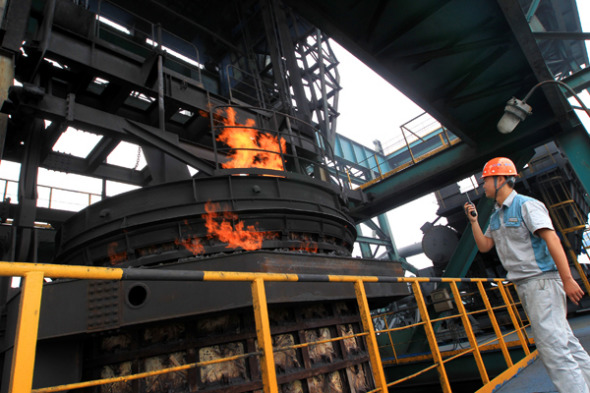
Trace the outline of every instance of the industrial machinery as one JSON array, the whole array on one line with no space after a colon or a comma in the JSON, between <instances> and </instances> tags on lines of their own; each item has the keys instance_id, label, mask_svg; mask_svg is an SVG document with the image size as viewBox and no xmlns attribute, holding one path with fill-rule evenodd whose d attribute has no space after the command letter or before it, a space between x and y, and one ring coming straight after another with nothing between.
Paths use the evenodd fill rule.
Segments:
<instances>
[{"instance_id":1,"label":"industrial machinery","mask_svg":"<svg viewBox=\"0 0 590 393\"><path fill-rule=\"evenodd\" d=\"M1 109L9 116L3 159L22 163L17 205L5 200L3 220L13 223L2 227L4 259L132 268L280 272L328 274L336 269L350 274L403 275L399 261L353 260L351 253L356 236L355 222L347 209L350 197L362 202L362 194L345 187L332 151L338 83L334 57L322 33L277 1L229 2L225 6L199 4L199 19L185 18L187 2L150 3L95 1L83 3L61 0L10 3L3 46L14 50L16 85L11 87ZM211 284L200 286L167 282L118 284L60 279L45 285L34 384L39 387L146 371L197 360L207 360L254 351L256 343L247 285ZM276 346L336 337L358 330L359 323L351 285L323 286L311 283L302 295L283 285L268 285ZM366 349L361 341L345 348L329 343L303 351L288 350L281 366L280 384L293 388L347 390L352 386L368 391L373 385ZM255 391L261 389L259 364L241 359L218 366L103 387L101 391ZM37 207L37 168L102 178L102 199L77 213ZM3 375L9 374L19 293L4 279ZM107 158L121 142L141 146L135 168L121 168L109 163ZM81 130L95 135L94 143L76 151L60 152L55 142ZM407 294L406 286L382 285L368 289L371 301ZM141 186L137 190L109 197L112 181ZM145 157L146 167L139 167L140 158Z\"/></svg>"},{"instance_id":2,"label":"industrial machinery","mask_svg":"<svg viewBox=\"0 0 590 393\"><path fill-rule=\"evenodd\" d=\"M456 182L496 154L519 156L522 166L532 155L532 148L555 138L567 156L590 151L586 133L557 87L549 86L531 102L540 113L505 139L496 138L494 120L501 115L507 98L525 93L541 79L553 78L540 51L555 56L553 72L567 75L588 59L579 42L566 48L536 44L521 6L510 0L474 2L460 0L415 2L349 1L230 0L223 2L174 0L19 0L6 3L1 27L0 150L2 159L21 165L15 198L5 196L0 206L0 243L3 260L111 267L131 269L258 272L403 276L406 272L383 219L377 225L373 218L404 202ZM112 282L61 279L44 285L33 387L128 375L185 363L237 356L225 364L87 389L102 392L217 391L254 392L262 389L260 364L239 355L258 349L246 283ZM331 338L354 335L361 323L351 284L327 285L308 281L302 295L288 285L267 284L274 348L303 344L302 349L284 351L276 363L281 390L291 392L364 392L375 388L365 342L357 337L332 343ZM341 155L336 130L340 86L337 65L327 34L343 44L443 123L444 148L418 156L410 151L389 160L390 172L381 173ZM0 340L2 392L7 392L20 292L6 276L0 282ZM84 176L75 181L98 181L100 193L84 193L88 201L84 209L55 209L52 196L64 190L39 184L40 170ZM364 222L376 230L388 251L386 259L362 258L351 258L358 225ZM379 308L409 293L404 284L374 284L366 289L371 307ZM570 0L539 13L535 23L580 26ZM583 160L570 162L586 191L589 183ZM109 157L120 149L126 150L131 165L118 166ZM363 185L349 173L354 165L363 174ZM114 189L123 184L129 191L118 195Z\"/></svg>"}]
</instances>

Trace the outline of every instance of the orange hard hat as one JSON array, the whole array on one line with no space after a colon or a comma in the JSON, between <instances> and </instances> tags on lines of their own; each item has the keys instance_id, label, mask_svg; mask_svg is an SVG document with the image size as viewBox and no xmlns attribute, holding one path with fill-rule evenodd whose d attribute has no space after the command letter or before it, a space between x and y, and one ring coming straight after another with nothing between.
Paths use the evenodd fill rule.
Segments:
<instances>
[{"instance_id":1,"label":"orange hard hat","mask_svg":"<svg viewBox=\"0 0 590 393\"><path fill-rule=\"evenodd\" d=\"M501 176L499 175L508 176L516 176L517 172L516 168L514 164L510 159L503 157L496 157L487 162L484 167L483 172L481 177L484 178L490 176Z\"/></svg>"}]
</instances>

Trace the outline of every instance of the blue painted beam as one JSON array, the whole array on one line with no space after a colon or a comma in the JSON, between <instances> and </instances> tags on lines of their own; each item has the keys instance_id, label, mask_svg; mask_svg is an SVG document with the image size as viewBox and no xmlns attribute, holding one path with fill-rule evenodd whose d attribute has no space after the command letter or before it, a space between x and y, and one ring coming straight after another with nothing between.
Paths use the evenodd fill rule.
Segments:
<instances>
[{"instance_id":1,"label":"blue painted beam","mask_svg":"<svg viewBox=\"0 0 590 393\"><path fill-rule=\"evenodd\" d=\"M391 169L386 159L382 154L363 145L339 134L336 135L334 150L336 156L378 173L380 171L383 173L387 172Z\"/></svg>"},{"instance_id":2,"label":"blue painted beam","mask_svg":"<svg viewBox=\"0 0 590 393\"><path fill-rule=\"evenodd\" d=\"M480 169L482 162L481 153L464 143L460 143L447 149L440 153L404 170L367 187L363 190L371 203L351 206L351 216L362 221L386 212L443 187L450 182L466 177Z\"/></svg>"}]
</instances>

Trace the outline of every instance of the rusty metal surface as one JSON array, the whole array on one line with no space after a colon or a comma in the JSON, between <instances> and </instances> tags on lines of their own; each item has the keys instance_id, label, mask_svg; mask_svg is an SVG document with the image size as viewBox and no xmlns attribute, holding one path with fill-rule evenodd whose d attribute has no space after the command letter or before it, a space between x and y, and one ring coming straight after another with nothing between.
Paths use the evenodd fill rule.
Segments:
<instances>
[{"instance_id":1,"label":"rusty metal surface","mask_svg":"<svg viewBox=\"0 0 590 393\"><path fill-rule=\"evenodd\" d=\"M199 317L133 327L123 332L107 332L87 340L84 362L83 378L123 376L139 371L147 371L156 367L166 367L194 362L215 361L238 355L252 355L166 375L154 376L135 382L120 382L102 387L99 391L103 393L118 391L129 392L159 392L173 390L216 392L252 392L262 390L259 359L256 354L259 350L251 310L237 310L231 313L217 313ZM362 392L373 388L364 338L358 337L329 342L322 341L359 334L360 325L354 301L323 302L270 306L269 312L278 382L282 392Z\"/></svg>"},{"instance_id":2,"label":"rusty metal surface","mask_svg":"<svg viewBox=\"0 0 590 393\"><path fill-rule=\"evenodd\" d=\"M66 336L94 331L101 331L144 323L221 311L225 311L251 306L252 302L249 284L244 282L135 282L131 281L108 284L82 280L62 280L44 284L39 332L40 339ZM337 272L341 274L360 275L399 276L403 274L401 264L397 262L316 255L292 252L276 252L261 251L218 256L205 259L192 258L182 262L161 266L166 269L220 271L326 274ZM318 302L355 298L353 283L288 283L274 282L265 284L269 304L284 304L302 302ZM372 306L379 306L409 293L406 284L372 283L366 285L367 298ZM8 314L16 313L20 296L16 295L8 302ZM7 342L11 342L13 331L9 329L6 334Z\"/></svg>"}]
</instances>

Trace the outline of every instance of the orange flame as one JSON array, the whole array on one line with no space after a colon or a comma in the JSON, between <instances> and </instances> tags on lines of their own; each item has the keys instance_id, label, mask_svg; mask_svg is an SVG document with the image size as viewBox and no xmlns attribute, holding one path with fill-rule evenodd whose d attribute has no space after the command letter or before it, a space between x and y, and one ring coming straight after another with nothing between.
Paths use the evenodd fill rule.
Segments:
<instances>
[{"instance_id":1,"label":"orange flame","mask_svg":"<svg viewBox=\"0 0 590 393\"><path fill-rule=\"evenodd\" d=\"M236 112L233 108L229 107L226 111L228 115L221 120L225 126L223 130L217 138L217 140L226 144L234 150L229 156L230 160L222 165L223 168L262 168L278 170L284 170L284 166L280 153L286 151L286 143L284 138L280 138L264 133L260 132L253 128L256 125L254 119L247 119L245 126L236 122Z\"/></svg>"},{"instance_id":2,"label":"orange flame","mask_svg":"<svg viewBox=\"0 0 590 393\"><path fill-rule=\"evenodd\" d=\"M190 236L186 239L176 239L175 242L176 245L180 245L184 247L194 255L198 255L199 254L204 253L205 250L203 245L201 244L200 239L196 236ZM190 226L188 220L184 219L184 223L190 230Z\"/></svg>"},{"instance_id":3,"label":"orange flame","mask_svg":"<svg viewBox=\"0 0 590 393\"><path fill-rule=\"evenodd\" d=\"M222 210L218 203L207 202L205 206L206 214L202 215L206 222L205 224L208 230L210 237L216 237L221 241L228 244L226 248L240 248L250 251L260 249L262 245L262 241L266 238L271 238L276 236L276 234L258 231L252 224L244 228L245 225L243 221L237 221L238 217L235 213Z\"/></svg>"},{"instance_id":4,"label":"orange flame","mask_svg":"<svg viewBox=\"0 0 590 393\"><path fill-rule=\"evenodd\" d=\"M107 250L111 265L115 265L126 260L127 259L127 255L126 251L121 252L117 253L116 249L119 243L115 242L111 242L108 246L108 250Z\"/></svg>"},{"instance_id":5,"label":"orange flame","mask_svg":"<svg viewBox=\"0 0 590 393\"><path fill-rule=\"evenodd\" d=\"M177 245L181 245L184 247L194 255L202 254L205 250L203 245L201 244L199 239L195 236L191 237L193 238L190 237L186 239L175 240L175 244Z\"/></svg>"},{"instance_id":6,"label":"orange flame","mask_svg":"<svg viewBox=\"0 0 590 393\"><path fill-rule=\"evenodd\" d=\"M301 241L299 247L291 247L290 250L293 251L304 251L310 253L317 253L318 251L318 243L312 240L309 236L305 235L301 235ZM291 234L291 237L295 239L297 238L297 234Z\"/></svg>"},{"instance_id":7,"label":"orange flame","mask_svg":"<svg viewBox=\"0 0 590 393\"><path fill-rule=\"evenodd\" d=\"M238 217L235 213L222 209L219 204L208 201L205 205L205 209L206 213L202 215L208 232L207 236L211 239L216 238L222 242L227 243L226 248L241 248L248 251L261 249L263 239L270 239L278 237L278 233L265 231L258 231L255 226L251 225L245 227L244 221L238 221ZM175 244L184 247L194 255L205 253L205 248L198 236L188 236L185 240L184 238L175 240ZM190 228L187 220L184 220L185 225Z\"/></svg>"}]
</instances>

